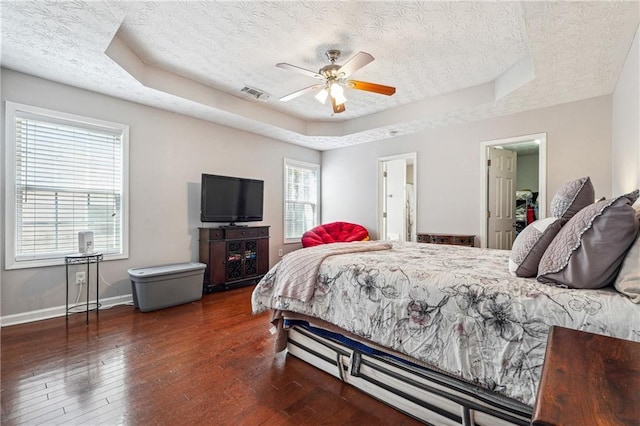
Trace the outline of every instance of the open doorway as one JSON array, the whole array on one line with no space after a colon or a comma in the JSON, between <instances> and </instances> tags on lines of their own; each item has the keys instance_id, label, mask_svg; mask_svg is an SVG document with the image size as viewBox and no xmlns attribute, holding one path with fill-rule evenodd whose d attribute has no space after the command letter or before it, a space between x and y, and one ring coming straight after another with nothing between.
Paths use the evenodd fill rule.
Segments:
<instances>
[{"instance_id":1,"label":"open doorway","mask_svg":"<svg viewBox=\"0 0 640 426\"><path fill-rule=\"evenodd\" d=\"M481 228L480 242L483 247L509 250L519 232L531 221L546 217L546 133L541 133L485 142L481 142Z\"/></svg>"},{"instance_id":2,"label":"open doorway","mask_svg":"<svg viewBox=\"0 0 640 426\"><path fill-rule=\"evenodd\" d=\"M417 167L417 155L415 152L406 154L378 158L378 168L379 172L378 181L379 194L378 199L378 218L379 240L408 241L416 241L416 209L417 201L416 197L417 191L416 185Z\"/></svg>"}]
</instances>

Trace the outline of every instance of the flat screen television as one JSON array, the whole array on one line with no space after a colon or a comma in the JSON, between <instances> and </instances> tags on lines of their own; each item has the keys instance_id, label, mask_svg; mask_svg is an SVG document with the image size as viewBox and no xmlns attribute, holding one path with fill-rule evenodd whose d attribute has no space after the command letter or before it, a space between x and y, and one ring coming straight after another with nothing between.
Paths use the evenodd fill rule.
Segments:
<instances>
[{"instance_id":1,"label":"flat screen television","mask_svg":"<svg viewBox=\"0 0 640 426\"><path fill-rule=\"evenodd\" d=\"M229 222L231 226L238 222L263 221L263 205L264 181L259 180L206 174L202 174L201 185L201 222Z\"/></svg>"}]
</instances>

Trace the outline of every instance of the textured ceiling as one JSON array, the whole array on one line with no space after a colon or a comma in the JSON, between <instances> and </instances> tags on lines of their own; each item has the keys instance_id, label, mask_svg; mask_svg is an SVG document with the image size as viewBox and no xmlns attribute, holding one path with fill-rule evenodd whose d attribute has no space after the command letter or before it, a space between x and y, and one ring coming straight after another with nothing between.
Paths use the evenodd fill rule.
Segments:
<instances>
[{"instance_id":1,"label":"textured ceiling","mask_svg":"<svg viewBox=\"0 0 640 426\"><path fill-rule=\"evenodd\" d=\"M184 114L322 150L417 132L424 129L483 119L612 93L640 20L639 2L360 2L352 1L288 2L239 2L223 1L181 2L1 1L2 66L44 78ZM360 50L371 54L377 59L354 74L353 78L397 87L396 95L390 97L348 89L345 113L333 115L329 106L319 104L310 93L283 104L278 98L318 81L274 66L281 61L315 71L328 63L324 53L332 47L344 51L340 64ZM240 93L244 85L259 89L271 95L266 103Z\"/></svg>"}]
</instances>

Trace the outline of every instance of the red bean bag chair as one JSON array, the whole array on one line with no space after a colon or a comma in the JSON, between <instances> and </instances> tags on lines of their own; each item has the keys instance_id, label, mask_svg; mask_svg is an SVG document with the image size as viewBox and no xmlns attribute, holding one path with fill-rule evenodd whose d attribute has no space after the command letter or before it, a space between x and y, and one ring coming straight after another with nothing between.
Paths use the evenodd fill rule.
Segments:
<instances>
[{"instance_id":1,"label":"red bean bag chair","mask_svg":"<svg viewBox=\"0 0 640 426\"><path fill-rule=\"evenodd\" d=\"M365 241L369 240L369 235L367 229L360 225L341 221L319 225L305 232L301 239L303 247L308 247L337 242L342 242Z\"/></svg>"}]
</instances>

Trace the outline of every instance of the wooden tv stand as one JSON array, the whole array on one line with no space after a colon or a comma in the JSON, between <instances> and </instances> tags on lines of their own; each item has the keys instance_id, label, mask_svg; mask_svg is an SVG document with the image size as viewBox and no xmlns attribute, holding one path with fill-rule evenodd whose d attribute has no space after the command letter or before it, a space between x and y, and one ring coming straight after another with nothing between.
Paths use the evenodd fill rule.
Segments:
<instances>
[{"instance_id":1,"label":"wooden tv stand","mask_svg":"<svg viewBox=\"0 0 640 426\"><path fill-rule=\"evenodd\" d=\"M205 272L203 285L205 293L256 284L269 269L269 226L256 226L254 227L235 227L199 228L199 261L207 265Z\"/></svg>"}]
</instances>

